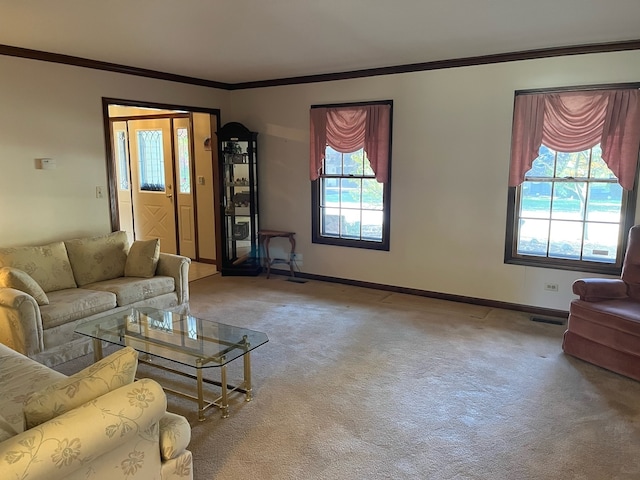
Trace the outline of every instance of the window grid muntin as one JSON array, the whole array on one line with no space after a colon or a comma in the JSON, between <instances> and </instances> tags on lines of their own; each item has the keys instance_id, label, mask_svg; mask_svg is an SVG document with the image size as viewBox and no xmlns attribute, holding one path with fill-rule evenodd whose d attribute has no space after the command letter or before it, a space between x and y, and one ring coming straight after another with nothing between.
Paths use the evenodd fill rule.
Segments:
<instances>
[{"instance_id":1,"label":"window grid muntin","mask_svg":"<svg viewBox=\"0 0 640 480\"><path fill-rule=\"evenodd\" d=\"M523 184L516 189L517 216L514 222L514 235L513 252L515 257L528 258L535 258L556 261L578 263L590 262L600 265L620 265L622 253L622 236L620 231L624 226L625 221L623 213L626 209L627 197L625 190L622 193L618 207L619 216L617 221L608 221L600 219L597 221L589 220L587 216L590 206L592 184L618 184L617 178L610 173L606 178L593 176L593 163L599 158L594 156L594 150L601 153L600 146L596 144L593 148L580 152L576 152L576 156L588 151L588 159L586 177L557 177L559 165L558 158L559 152L550 151L554 153L553 177L541 176L531 176L527 172ZM613 258L607 261L593 258L595 253L585 259L585 231L589 226L602 225L618 225L618 239ZM584 198L584 204L581 205L580 219L554 218L554 201L559 197L555 192L562 183L581 183L585 185ZM552 232L553 226L557 227L561 223L581 223L581 230L579 252L578 258L554 255L551 251L553 243ZM525 198L524 191L525 183L549 183L551 187L550 204L547 218L528 216L523 214L523 206ZM522 241L522 225L527 219L538 221L547 221L546 247L544 256L529 252L523 252L524 249L520 248ZM530 172L534 170L534 164L542 155L533 162ZM592 248L592 252L600 251ZM610 171L602 161L604 167ZM548 148L543 145L541 149Z\"/></svg>"},{"instance_id":2,"label":"window grid muntin","mask_svg":"<svg viewBox=\"0 0 640 480\"><path fill-rule=\"evenodd\" d=\"M320 175L319 204L320 235L327 238L383 243L384 215L384 186L380 194L379 208L369 208L364 206L363 179L375 179L375 175L370 167L366 168L368 161L362 148L354 152L342 153L327 147L327 152ZM368 236L363 233L363 212L370 212L374 215L383 216L379 226L379 236ZM349 187L342 187L349 182L357 182L357 203L357 207L348 205L356 202L343 202L344 197L343 192ZM327 159L340 155L339 173L325 173ZM327 228L327 219L329 210L338 212L337 227L337 234ZM354 168L345 168L345 156L358 155L355 171L361 170L360 174L346 173ZM337 188L337 205L330 205L327 196L327 188ZM343 211L356 213L353 217L357 217L357 222L350 222L345 226L345 216L341 214ZM356 235L346 230L350 223L357 225L358 234ZM337 187L327 187L327 181L337 181ZM371 224L376 228L378 224ZM353 161L353 156L349 159Z\"/></svg>"}]
</instances>

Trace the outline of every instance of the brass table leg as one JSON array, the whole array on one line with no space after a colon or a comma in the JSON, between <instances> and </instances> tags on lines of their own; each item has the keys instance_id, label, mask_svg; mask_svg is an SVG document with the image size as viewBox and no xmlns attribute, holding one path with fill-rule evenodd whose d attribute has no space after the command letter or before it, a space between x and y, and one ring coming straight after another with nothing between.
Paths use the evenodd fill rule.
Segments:
<instances>
[{"instance_id":1,"label":"brass table leg","mask_svg":"<svg viewBox=\"0 0 640 480\"><path fill-rule=\"evenodd\" d=\"M247 336L244 336L243 339L245 347L245 353L243 357L244 365L244 388L246 392L245 395L245 401L248 402L252 400L252 391L251 368L249 345L247 341Z\"/></svg>"},{"instance_id":2,"label":"brass table leg","mask_svg":"<svg viewBox=\"0 0 640 480\"><path fill-rule=\"evenodd\" d=\"M103 357L102 346L102 341L96 338L92 338L93 343L94 363L98 362Z\"/></svg>"},{"instance_id":3,"label":"brass table leg","mask_svg":"<svg viewBox=\"0 0 640 480\"><path fill-rule=\"evenodd\" d=\"M198 421L205 421L204 408L203 383L202 363L200 359L196 360L197 382L198 419Z\"/></svg>"},{"instance_id":4,"label":"brass table leg","mask_svg":"<svg viewBox=\"0 0 640 480\"><path fill-rule=\"evenodd\" d=\"M220 406L222 414L222 418L227 418L229 415L229 408L227 394L227 378L226 365L221 365L221 404Z\"/></svg>"}]
</instances>

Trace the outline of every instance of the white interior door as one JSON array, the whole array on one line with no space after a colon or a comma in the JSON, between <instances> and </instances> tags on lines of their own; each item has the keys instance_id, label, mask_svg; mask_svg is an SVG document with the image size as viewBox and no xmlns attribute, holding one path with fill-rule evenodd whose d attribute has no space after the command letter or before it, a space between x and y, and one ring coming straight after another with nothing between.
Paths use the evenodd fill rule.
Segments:
<instances>
[{"instance_id":1,"label":"white interior door","mask_svg":"<svg viewBox=\"0 0 640 480\"><path fill-rule=\"evenodd\" d=\"M133 204L135 239L142 240L160 237L160 247L162 252L177 254L175 210L174 177L171 147L171 127L169 118L157 120L139 120L129 121L129 129L131 154L132 206Z\"/></svg>"},{"instance_id":2,"label":"white interior door","mask_svg":"<svg viewBox=\"0 0 640 480\"><path fill-rule=\"evenodd\" d=\"M177 184L175 193L176 197L178 230L178 252L195 260L196 256L196 242L194 190L192 174L192 147L190 143L192 136L190 130L190 122L188 118L175 118L174 123L174 153Z\"/></svg>"}]
</instances>

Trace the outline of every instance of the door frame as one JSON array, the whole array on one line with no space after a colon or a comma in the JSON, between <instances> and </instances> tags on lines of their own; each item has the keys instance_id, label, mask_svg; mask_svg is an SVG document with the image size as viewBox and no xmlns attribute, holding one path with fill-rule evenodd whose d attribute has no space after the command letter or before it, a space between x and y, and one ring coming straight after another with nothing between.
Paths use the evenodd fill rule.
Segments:
<instances>
[{"instance_id":1,"label":"door frame","mask_svg":"<svg viewBox=\"0 0 640 480\"><path fill-rule=\"evenodd\" d=\"M192 117L192 113L203 113L216 116L216 122L210 122L210 138L214 139L221 126L220 109L140 101L107 97L102 97L102 105L106 155L107 185L109 201L111 227L112 231L118 231L120 227L117 191L117 178L115 154L113 150L113 141L110 122L109 105L116 105L132 107L152 108L166 110L182 111ZM219 175L218 162L213 161L213 179L212 186L214 203L213 207L215 212L220 200L220 194L216 180ZM221 240L220 220L216 217L214 223L214 231L216 246L217 251ZM194 171L196 165L192 164L192 179ZM193 156L193 142L191 142L191 148ZM199 258L199 252L196 247L196 254Z\"/></svg>"}]
</instances>

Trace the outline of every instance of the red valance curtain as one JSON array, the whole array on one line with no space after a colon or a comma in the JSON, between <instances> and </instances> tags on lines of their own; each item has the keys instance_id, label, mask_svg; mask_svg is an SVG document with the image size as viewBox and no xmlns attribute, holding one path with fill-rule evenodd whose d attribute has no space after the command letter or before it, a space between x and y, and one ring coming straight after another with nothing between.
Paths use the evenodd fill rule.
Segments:
<instances>
[{"instance_id":1,"label":"red valance curtain","mask_svg":"<svg viewBox=\"0 0 640 480\"><path fill-rule=\"evenodd\" d=\"M385 184L388 180L388 171L390 116L391 106L383 105L354 106L350 107L312 108L310 115L311 140L310 163L310 177L312 181L318 179L325 155L325 150L327 145L342 153L349 153L363 148L367 158L378 182Z\"/></svg>"},{"instance_id":2,"label":"red valance curtain","mask_svg":"<svg viewBox=\"0 0 640 480\"><path fill-rule=\"evenodd\" d=\"M617 178L621 186L629 191L633 188L640 145L640 96L637 89L611 90L526 95L518 95L515 100L509 185L513 187L519 185L524 181L525 175L538 155L539 147L543 144L554 150L564 152L580 152L600 143L602 148L602 158Z\"/></svg>"}]
</instances>

